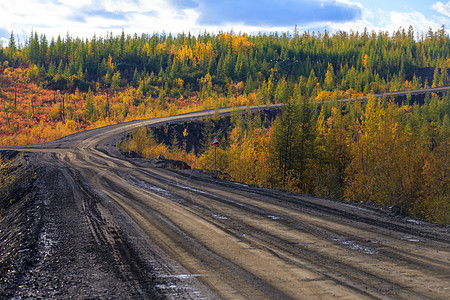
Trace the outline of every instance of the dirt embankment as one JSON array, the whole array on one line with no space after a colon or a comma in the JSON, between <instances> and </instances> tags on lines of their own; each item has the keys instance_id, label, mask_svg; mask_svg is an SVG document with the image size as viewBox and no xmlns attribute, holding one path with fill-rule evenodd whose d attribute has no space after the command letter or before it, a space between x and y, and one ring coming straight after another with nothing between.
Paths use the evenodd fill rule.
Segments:
<instances>
[{"instance_id":1,"label":"dirt embankment","mask_svg":"<svg viewBox=\"0 0 450 300\"><path fill-rule=\"evenodd\" d=\"M14 296L20 289L24 275L28 269L36 263L37 242L41 225L41 205L35 202L37 190L35 176L36 168L25 165L25 158L17 152L10 152L1 152L2 160L5 162L1 170L2 172L0 180L0 210L2 213L2 219L0 223L0 294L2 298Z\"/></svg>"}]
</instances>

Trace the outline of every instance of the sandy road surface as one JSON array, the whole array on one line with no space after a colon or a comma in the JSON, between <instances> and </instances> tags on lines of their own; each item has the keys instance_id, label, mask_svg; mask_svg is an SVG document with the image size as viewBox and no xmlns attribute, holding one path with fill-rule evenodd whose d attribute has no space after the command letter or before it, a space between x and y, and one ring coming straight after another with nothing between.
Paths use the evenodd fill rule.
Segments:
<instances>
[{"instance_id":1,"label":"sandy road surface","mask_svg":"<svg viewBox=\"0 0 450 300\"><path fill-rule=\"evenodd\" d=\"M29 162L53 171L48 174L49 180L43 182L55 194L46 205L48 219L55 223L50 231L56 241L44 243L43 259L51 259L44 255L60 240L57 253L69 261L52 259L51 263L55 268L44 274L62 273L51 297L98 298L172 298L198 299L205 298L246 299L448 299L450 295L450 235L446 228L410 218L393 215L368 208L307 196L297 195L218 180L194 171L176 171L152 168L145 160L124 159L113 145L131 128L141 125L149 125L198 117L212 111L175 117L133 122L84 132L46 144L22 147L16 150L38 152L29 154ZM89 247L81 247L85 240L89 241ZM33 291L27 290L27 295L35 295ZM70 251L63 246L67 242Z\"/></svg>"}]
</instances>

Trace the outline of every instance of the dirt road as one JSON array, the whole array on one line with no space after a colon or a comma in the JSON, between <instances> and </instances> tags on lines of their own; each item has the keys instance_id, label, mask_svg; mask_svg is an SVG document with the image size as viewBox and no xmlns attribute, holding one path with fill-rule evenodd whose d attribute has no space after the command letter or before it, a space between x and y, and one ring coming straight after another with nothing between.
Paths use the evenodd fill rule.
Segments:
<instances>
[{"instance_id":1,"label":"dirt road","mask_svg":"<svg viewBox=\"0 0 450 300\"><path fill-rule=\"evenodd\" d=\"M253 299L448 299L450 295L450 233L444 227L373 208L222 181L192 170L177 171L154 168L145 160L124 158L114 145L133 127L194 118L214 112L209 111L168 118L132 122L83 132L46 144L20 147L15 150L31 152L22 158L38 175L34 183L35 215L29 214L28 226L33 226L37 241L24 252L31 257L19 275L1 274L15 280L2 294L12 298L42 297L47 298L94 298ZM223 108L221 114L231 111Z\"/></svg>"}]
</instances>

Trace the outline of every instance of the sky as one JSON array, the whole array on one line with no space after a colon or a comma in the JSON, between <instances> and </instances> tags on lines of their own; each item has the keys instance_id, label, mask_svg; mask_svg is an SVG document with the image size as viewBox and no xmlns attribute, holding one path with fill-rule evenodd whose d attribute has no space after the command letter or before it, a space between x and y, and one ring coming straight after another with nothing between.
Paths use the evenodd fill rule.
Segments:
<instances>
[{"instance_id":1,"label":"sky","mask_svg":"<svg viewBox=\"0 0 450 300\"><path fill-rule=\"evenodd\" d=\"M361 32L366 28L371 32L387 31L391 33L401 28L407 29L411 24L416 33L427 32L430 27L435 31L443 26L450 34L450 1L444 0L280 0L95 0L0 0L0 43L7 44L12 30L18 41L22 42L27 39L33 31L40 35L45 34L48 38L69 35L73 37L88 38L104 36L110 33L119 34L123 31L127 34L158 33L190 33L195 35L205 32L214 33L231 31L251 34L279 32L293 32L296 27L300 32L309 31L357 31Z\"/></svg>"}]
</instances>

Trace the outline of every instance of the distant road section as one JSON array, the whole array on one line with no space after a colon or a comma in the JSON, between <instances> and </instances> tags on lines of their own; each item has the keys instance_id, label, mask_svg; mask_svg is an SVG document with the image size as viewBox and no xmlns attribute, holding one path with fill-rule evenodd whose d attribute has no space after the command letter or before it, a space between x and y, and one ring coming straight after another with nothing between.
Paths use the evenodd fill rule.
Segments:
<instances>
[{"instance_id":1,"label":"distant road section","mask_svg":"<svg viewBox=\"0 0 450 300\"><path fill-rule=\"evenodd\" d=\"M374 94L374 96L378 98L386 96L387 98L392 97L401 97L406 96L409 94L413 95L417 95L429 93L443 93L450 90L450 86L446 86L448 87L441 87L424 89L405 91L401 91L386 93L382 93ZM367 97L365 96L361 99L366 99Z\"/></svg>"}]
</instances>

